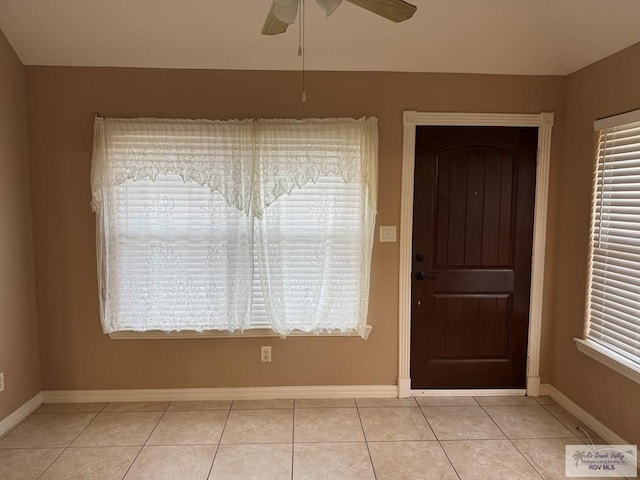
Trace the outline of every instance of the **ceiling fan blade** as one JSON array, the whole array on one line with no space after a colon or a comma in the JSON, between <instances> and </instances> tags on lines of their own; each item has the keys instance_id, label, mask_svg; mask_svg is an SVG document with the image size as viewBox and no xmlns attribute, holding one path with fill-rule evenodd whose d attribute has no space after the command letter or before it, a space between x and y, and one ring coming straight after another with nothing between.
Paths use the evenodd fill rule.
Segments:
<instances>
[{"instance_id":1,"label":"ceiling fan blade","mask_svg":"<svg viewBox=\"0 0 640 480\"><path fill-rule=\"evenodd\" d=\"M277 19L284 23L289 24L293 24L295 21L298 15L299 0L289 0L289 2L284 5L284 1L277 3L274 2L270 11Z\"/></svg>"},{"instance_id":2,"label":"ceiling fan blade","mask_svg":"<svg viewBox=\"0 0 640 480\"><path fill-rule=\"evenodd\" d=\"M402 0L346 0L351 3L397 23L407 20L413 16L417 9L417 7Z\"/></svg>"},{"instance_id":3,"label":"ceiling fan blade","mask_svg":"<svg viewBox=\"0 0 640 480\"><path fill-rule=\"evenodd\" d=\"M331 15L339 6L342 2L342 0L316 0L316 3L323 13L327 17Z\"/></svg>"},{"instance_id":4,"label":"ceiling fan blade","mask_svg":"<svg viewBox=\"0 0 640 480\"><path fill-rule=\"evenodd\" d=\"M281 21L273 14L274 4L268 14L262 29L262 35L276 35L284 33L290 25Z\"/></svg>"}]
</instances>

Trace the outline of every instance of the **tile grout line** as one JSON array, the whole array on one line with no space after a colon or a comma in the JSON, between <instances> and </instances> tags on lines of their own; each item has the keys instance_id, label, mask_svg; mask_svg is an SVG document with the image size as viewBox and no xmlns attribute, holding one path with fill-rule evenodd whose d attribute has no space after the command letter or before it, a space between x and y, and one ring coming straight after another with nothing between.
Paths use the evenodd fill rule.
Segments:
<instances>
[{"instance_id":1,"label":"tile grout line","mask_svg":"<svg viewBox=\"0 0 640 480\"><path fill-rule=\"evenodd\" d=\"M4 440L5 439L18 428L22 425L36 413L36 410L28 415L17 424L0 437L0 442Z\"/></svg>"},{"instance_id":2,"label":"tile grout line","mask_svg":"<svg viewBox=\"0 0 640 480\"><path fill-rule=\"evenodd\" d=\"M560 418L547 408L554 405L544 405L540 404L541 407L555 419L559 422L573 435L581 441L585 439L589 437L581 437L575 432L566 425ZM587 426L582 427L578 425L575 430L579 432L578 427L583 428ZM576 419L577 423L582 423L577 418ZM561 408L566 411L562 406ZM569 412L566 412L572 416ZM591 432L594 433L596 432Z\"/></svg>"},{"instance_id":3,"label":"tile grout line","mask_svg":"<svg viewBox=\"0 0 640 480\"><path fill-rule=\"evenodd\" d=\"M292 431L291 454L291 480L293 480L294 476L294 466L295 444L295 431L296 409L296 400L294 397L293 402L293 420Z\"/></svg>"},{"instance_id":4,"label":"tile grout line","mask_svg":"<svg viewBox=\"0 0 640 480\"><path fill-rule=\"evenodd\" d=\"M38 477L40 480L62 456L71 446L77 439L95 420L100 414L102 410L96 412L92 412L94 416L81 430L68 444L56 458ZM29 418L36 413L35 412L29 416ZM105 405L103 409L107 406Z\"/></svg>"},{"instance_id":5,"label":"tile grout line","mask_svg":"<svg viewBox=\"0 0 640 480\"><path fill-rule=\"evenodd\" d=\"M358 416L364 439L368 454L374 477L374 480L377 480L377 476L375 467L369 446L369 442L367 438L362 420L360 413L360 408L357 403L357 399L356 401L356 411Z\"/></svg>"},{"instance_id":6,"label":"tile grout line","mask_svg":"<svg viewBox=\"0 0 640 480\"><path fill-rule=\"evenodd\" d=\"M220 434L216 448L206 480L209 480L211 477L215 461L219 452L221 445L222 438L228 422L233 405L233 399L229 406L223 427Z\"/></svg>"},{"instance_id":7,"label":"tile grout line","mask_svg":"<svg viewBox=\"0 0 640 480\"><path fill-rule=\"evenodd\" d=\"M485 408L483 405L479 405L485 413L493 422L497 427L505 436L509 442L515 449L518 453L531 467L536 474L540 479L544 480L543 474L536 468L515 444L506 432L499 426L495 420ZM490 405L493 406L501 406L499 405ZM526 406L525 404L520 406ZM510 406L509 404L505 406ZM540 406L539 404L536 406Z\"/></svg>"},{"instance_id":8,"label":"tile grout line","mask_svg":"<svg viewBox=\"0 0 640 480\"><path fill-rule=\"evenodd\" d=\"M436 441L441 449L454 472L458 479L461 480L461 477L455 466L451 460L445 449L426 416L422 406L414 399L419 407L420 411L428 425L434 435ZM475 402L475 397L474 400Z\"/></svg>"},{"instance_id":9,"label":"tile grout line","mask_svg":"<svg viewBox=\"0 0 640 480\"><path fill-rule=\"evenodd\" d=\"M124 480L130 471L132 467L140 455L146 444L155 430L162 420L169 407L171 403L170 401L162 412L162 414L153 428L147 437L147 438L140 447L138 452L132 461L122 477L122 480ZM118 413L117 411L112 413ZM123 411L119 413L124 413Z\"/></svg>"}]
</instances>

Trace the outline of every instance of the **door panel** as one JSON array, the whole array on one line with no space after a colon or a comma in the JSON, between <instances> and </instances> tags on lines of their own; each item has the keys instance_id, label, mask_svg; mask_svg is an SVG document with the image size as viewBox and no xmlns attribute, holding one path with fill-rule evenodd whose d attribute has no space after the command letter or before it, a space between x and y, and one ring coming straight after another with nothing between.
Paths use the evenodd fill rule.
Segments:
<instances>
[{"instance_id":1,"label":"door panel","mask_svg":"<svg viewBox=\"0 0 640 480\"><path fill-rule=\"evenodd\" d=\"M479 127L417 127L414 196L411 360L412 388L524 388L526 381L526 358L535 182L535 163L537 147L537 128Z\"/></svg>"}]
</instances>

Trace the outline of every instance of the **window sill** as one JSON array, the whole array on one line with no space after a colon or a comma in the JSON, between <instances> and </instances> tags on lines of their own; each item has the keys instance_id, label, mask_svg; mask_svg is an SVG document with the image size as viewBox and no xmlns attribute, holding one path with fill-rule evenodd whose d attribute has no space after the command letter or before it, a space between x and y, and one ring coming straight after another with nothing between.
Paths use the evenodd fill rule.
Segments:
<instances>
[{"instance_id":1,"label":"window sill","mask_svg":"<svg viewBox=\"0 0 640 480\"><path fill-rule=\"evenodd\" d=\"M243 333L237 332L233 333L213 330L200 332L194 331L167 332L158 330L141 332L131 331L125 331L115 332L108 334L111 339L116 340L143 340L172 339L195 339L218 338L263 338L267 337L284 338L283 336L268 329L247 329ZM316 334L298 331L294 331L285 337L359 337L359 334L355 331L347 333L320 333ZM367 340L373 327L368 325L366 329L364 340Z\"/></svg>"},{"instance_id":2,"label":"window sill","mask_svg":"<svg viewBox=\"0 0 640 480\"><path fill-rule=\"evenodd\" d=\"M588 356L612 369L633 381L640 384L640 367L626 358L618 354L595 342L578 338L574 338L578 350Z\"/></svg>"}]
</instances>

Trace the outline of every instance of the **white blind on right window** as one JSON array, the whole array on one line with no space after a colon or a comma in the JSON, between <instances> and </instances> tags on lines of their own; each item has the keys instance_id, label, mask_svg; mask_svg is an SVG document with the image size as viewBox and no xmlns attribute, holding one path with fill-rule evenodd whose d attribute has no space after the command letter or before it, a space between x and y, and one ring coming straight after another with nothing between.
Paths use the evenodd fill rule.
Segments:
<instances>
[{"instance_id":1,"label":"white blind on right window","mask_svg":"<svg viewBox=\"0 0 640 480\"><path fill-rule=\"evenodd\" d=\"M640 110L596 122L596 128L599 132L596 172L594 178L594 194L592 216L589 294L587 324L587 338L639 365L640 361Z\"/></svg>"}]
</instances>

